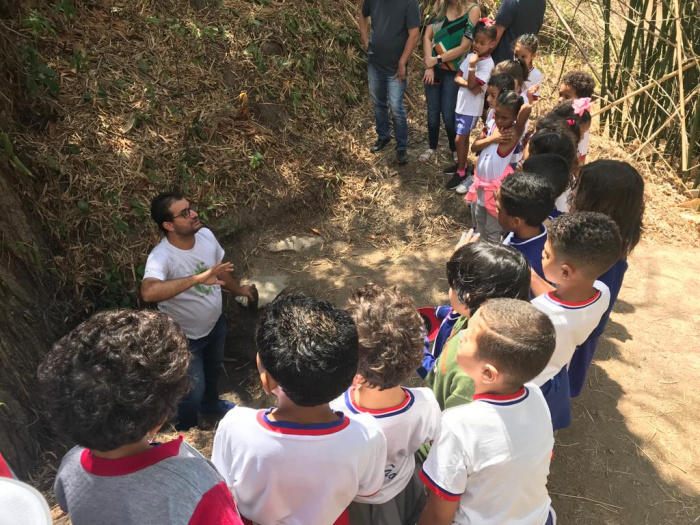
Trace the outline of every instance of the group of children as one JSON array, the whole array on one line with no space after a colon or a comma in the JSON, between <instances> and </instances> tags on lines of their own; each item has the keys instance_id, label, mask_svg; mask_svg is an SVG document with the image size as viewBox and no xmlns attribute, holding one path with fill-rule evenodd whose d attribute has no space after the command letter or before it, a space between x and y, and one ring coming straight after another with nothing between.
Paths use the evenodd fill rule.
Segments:
<instances>
[{"instance_id":1,"label":"group of children","mask_svg":"<svg viewBox=\"0 0 700 525\"><path fill-rule=\"evenodd\" d=\"M281 296L261 312L256 334L257 366L263 390L277 397L277 406L264 410L236 407L220 420L209 462L182 439L155 443L156 432L170 419L188 386L187 371L190 356L186 339L175 322L160 312L126 310L97 313L55 344L39 370L39 382L54 424L79 444L65 455L55 482L56 499L75 524L149 523L330 525L335 524L556 524L546 485L556 430L571 425L571 398L580 395L597 344L622 285L628 257L641 238L645 183L637 171L624 161L600 160L584 165L593 83L586 73L566 74L560 88L561 103L536 124L535 133L523 142L532 101L537 100L541 75L531 64L537 50L537 38L527 34L515 42L515 59L492 67L495 27L482 19L476 26L472 52L463 63L457 125L459 159L454 186L471 202L474 230L464 234L446 264L449 305L418 309L403 292L370 283L354 292L345 308L299 294ZM471 149L479 153L473 182L466 183L468 136L480 116L484 97L490 106L484 131ZM404 386L417 373L425 381L419 389Z\"/></svg>"}]
</instances>

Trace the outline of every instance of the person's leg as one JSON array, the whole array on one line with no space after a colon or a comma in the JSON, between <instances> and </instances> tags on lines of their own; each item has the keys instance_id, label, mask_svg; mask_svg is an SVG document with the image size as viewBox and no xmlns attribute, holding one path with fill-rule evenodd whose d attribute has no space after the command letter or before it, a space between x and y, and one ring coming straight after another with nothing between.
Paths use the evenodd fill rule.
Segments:
<instances>
[{"instance_id":1,"label":"person's leg","mask_svg":"<svg viewBox=\"0 0 700 525\"><path fill-rule=\"evenodd\" d=\"M576 348L571 360L568 370L568 377L570 384L570 391L571 397L578 397L580 394L585 384L585 380L597 346L600 337L591 334L587 340Z\"/></svg>"},{"instance_id":2,"label":"person's leg","mask_svg":"<svg viewBox=\"0 0 700 525\"><path fill-rule=\"evenodd\" d=\"M183 431L197 425L199 409L204 395L205 385L203 350L205 343L204 338L195 340L188 340L189 348L192 355L192 359L189 366L188 373L191 389L178 404L177 415L175 426L176 430Z\"/></svg>"},{"instance_id":3,"label":"person's leg","mask_svg":"<svg viewBox=\"0 0 700 525\"><path fill-rule=\"evenodd\" d=\"M429 148L435 150L438 145L440 127L441 97L442 85L425 85L425 90L427 110L427 118L429 145Z\"/></svg>"},{"instance_id":4,"label":"person's leg","mask_svg":"<svg viewBox=\"0 0 700 525\"><path fill-rule=\"evenodd\" d=\"M451 152L456 152L455 137L456 139L455 124L455 113L457 98L459 87L454 81L455 74L446 72L443 76L441 98L441 109L442 117Z\"/></svg>"},{"instance_id":5,"label":"person's leg","mask_svg":"<svg viewBox=\"0 0 700 525\"><path fill-rule=\"evenodd\" d=\"M218 381L223 361L226 335L226 320L224 315L222 314L207 338L207 343L203 350L203 362L204 390L201 407L204 411L209 410L217 410L219 402Z\"/></svg>"},{"instance_id":6,"label":"person's leg","mask_svg":"<svg viewBox=\"0 0 700 525\"><path fill-rule=\"evenodd\" d=\"M383 73L372 63L368 61L368 80L371 99L373 103L375 119L375 129L379 139L386 140L390 140L390 132L388 111L387 98L387 76Z\"/></svg>"},{"instance_id":7,"label":"person's leg","mask_svg":"<svg viewBox=\"0 0 700 525\"><path fill-rule=\"evenodd\" d=\"M472 203L472 216L474 232L479 233L482 239L486 238L486 222L488 214L487 210L483 205L476 203ZM478 189L477 192L483 192L483 189Z\"/></svg>"},{"instance_id":8,"label":"person's leg","mask_svg":"<svg viewBox=\"0 0 700 525\"><path fill-rule=\"evenodd\" d=\"M389 105L391 109L394 129L394 133L396 140L396 151L404 151L407 149L408 135L408 127L404 102L404 95L407 84L406 80L401 81L397 78L393 78L387 77L387 86Z\"/></svg>"},{"instance_id":9,"label":"person's leg","mask_svg":"<svg viewBox=\"0 0 700 525\"><path fill-rule=\"evenodd\" d=\"M502 230L498 221L498 218L493 216L484 207L485 217L484 216L485 223L484 234L481 236L491 240L499 243L501 242Z\"/></svg>"}]
</instances>

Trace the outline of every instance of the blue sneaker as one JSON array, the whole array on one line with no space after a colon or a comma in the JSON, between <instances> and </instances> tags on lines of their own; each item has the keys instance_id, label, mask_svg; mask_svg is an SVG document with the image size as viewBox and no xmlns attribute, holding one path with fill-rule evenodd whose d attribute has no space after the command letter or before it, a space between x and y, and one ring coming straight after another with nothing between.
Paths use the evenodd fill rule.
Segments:
<instances>
[{"instance_id":1,"label":"blue sneaker","mask_svg":"<svg viewBox=\"0 0 700 525\"><path fill-rule=\"evenodd\" d=\"M223 415L225 414L236 406L235 403L228 401L219 399L216 405L202 405L199 410L200 413L205 414L212 414Z\"/></svg>"}]
</instances>

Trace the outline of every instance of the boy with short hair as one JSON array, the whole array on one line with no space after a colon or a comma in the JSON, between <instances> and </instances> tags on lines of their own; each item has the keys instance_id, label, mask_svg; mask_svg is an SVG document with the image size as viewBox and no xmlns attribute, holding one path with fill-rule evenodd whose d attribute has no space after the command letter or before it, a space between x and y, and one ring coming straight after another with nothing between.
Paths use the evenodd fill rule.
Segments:
<instances>
[{"instance_id":1,"label":"boy with short hair","mask_svg":"<svg viewBox=\"0 0 700 525\"><path fill-rule=\"evenodd\" d=\"M562 156L552 153L542 153L544 154L533 155L527 158L523 163L522 170L527 172L534 173L548 180L554 189L555 201L555 206L549 215L549 219L553 219L565 213L568 209L568 196L571 180L571 176L568 163Z\"/></svg>"},{"instance_id":2,"label":"boy with short hair","mask_svg":"<svg viewBox=\"0 0 700 525\"><path fill-rule=\"evenodd\" d=\"M267 307L259 319L256 336L258 368L263 390L278 397L278 407L264 410L237 407L229 412L220 423L214 439L212 460L236 496L242 515L253 522L262 524L281 523L292 525L347 523L347 507L356 496L369 497L382 488L387 450L383 431L370 415L362 415L352 418L332 410L328 404L351 385L358 366L358 329L348 313L329 304L297 293L277 299Z\"/></svg>"},{"instance_id":3,"label":"boy with short hair","mask_svg":"<svg viewBox=\"0 0 700 525\"><path fill-rule=\"evenodd\" d=\"M415 524L426 501L421 482L415 472L415 453L420 446L438 437L441 411L434 394L429 388L405 388L400 385L411 375L421 362L424 336L421 319L412 300L396 289L385 289L379 285L369 284L354 292L349 302L348 310L358 327L360 357L357 373L352 386L331 404L332 408L344 412L354 419L359 414L372 415L382 429L387 440L387 454L384 469L384 483L380 491L370 497L358 497L349 508L350 522L354 525L379 523L401 525Z\"/></svg>"},{"instance_id":4,"label":"boy with short hair","mask_svg":"<svg viewBox=\"0 0 700 525\"><path fill-rule=\"evenodd\" d=\"M543 223L553 209L555 200L554 189L548 180L535 174L524 172L517 172L503 179L501 187L497 193L499 226L505 231L509 232L503 241L504 245L512 246L523 254L528 261L531 267L539 276L543 278L542 267L542 252L547 236L547 230Z\"/></svg>"},{"instance_id":5,"label":"boy with short hair","mask_svg":"<svg viewBox=\"0 0 700 525\"><path fill-rule=\"evenodd\" d=\"M571 407L567 368L577 346L583 343L597 326L610 301L610 291L606 285L597 279L616 263L622 250L622 243L617 223L606 215L596 212L571 212L558 217L551 222L542 256L544 278L557 288L533 275L532 290L536 296L531 303L551 318L556 331L556 349L545 369L532 381L541 388L550 409L554 430L565 428L571 425Z\"/></svg>"},{"instance_id":6,"label":"boy with short hair","mask_svg":"<svg viewBox=\"0 0 700 525\"><path fill-rule=\"evenodd\" d=\"M166 421L174 415L179 400L189 389L188 371L190 356L187 340L178 325L166 314L150 310L118 310L102 312L94 315L56 343L39 368L38 376L46 407L56 427L78 444L65 455L58 470L54 487L58 503L75 525L100 523L106 525L133 523L213 524L242 525L235 504L224 481L213 465L180 438L161 444L153 443L154 436Z\"/></svg>"},{"instance_id":7,"label":"boy with short hair","mask_svg":"<svg viewBox=\"0 0 700 525\"><path fill-rule=\"evenodd\" d=\"M463 371L473 379L475 387L472 403L447 410L443 414L441 432L421 470L420 476L431 493L418 525L477 524L481 525L512 524L543 525L553 523L554 515L546 486L554 439L546 403L540 390L530 382L545 366L555 349L555 331L548 317L526 302L514 299L491 299L480 307L460 337L458 362Z\"/></svg>"}]
</instances>

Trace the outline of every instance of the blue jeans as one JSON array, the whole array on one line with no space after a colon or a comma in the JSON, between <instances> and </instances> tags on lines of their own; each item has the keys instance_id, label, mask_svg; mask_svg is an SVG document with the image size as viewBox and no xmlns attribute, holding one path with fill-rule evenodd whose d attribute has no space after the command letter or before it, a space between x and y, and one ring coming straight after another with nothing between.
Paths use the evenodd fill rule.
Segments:
<instances>
[{"instance_id":1,"label":"blue jeans","mask_svg":"<svg viewBox=\"0 0 700 525\"><path fill-rule=\"evenodd\" d=\"M440 129L440 118L442 117L451 152L456 151L455 142L455 111L459 87L454 81L456 73L436 66L434 77L439 84L425 85L425 90L427 105L427 113L429 148L437 149Z\"/></svg>"},{"instance_id":2,"label":"blue jeans","mask_svg":"<svg viewBox=\"0 0 700 525\"><path fill-rule=\"evenodd\" d=\"M177 420L175 426L177 430L185 430L197 425L200 407L209 407L214 408L218 405L219 397L217 386L223 360L226 335L226 321L225 316L221 314L215 325L207 336L194 340L188 339L189 348L192 355L192 359L188 372L191 385L191 390L180 402L178 406Z\"/></svg>"},{"instance_id":3,"label":"blue jeans","mask_svg":"<svg viewBox=\"0 0 700 525\"><path fill-rule=\"evenodd\" d=\"M406 80L402 81L382 71L370 61L368 61L368 78L370 94L374 107L376 131L379 139L390 139L390 131L388 111L389 107L392 113L394 132L396 140L396 151L407 150L408 134L408 127L403 99L407 84Z\"/></svg>"}]
</instances>

